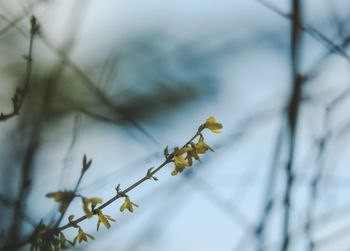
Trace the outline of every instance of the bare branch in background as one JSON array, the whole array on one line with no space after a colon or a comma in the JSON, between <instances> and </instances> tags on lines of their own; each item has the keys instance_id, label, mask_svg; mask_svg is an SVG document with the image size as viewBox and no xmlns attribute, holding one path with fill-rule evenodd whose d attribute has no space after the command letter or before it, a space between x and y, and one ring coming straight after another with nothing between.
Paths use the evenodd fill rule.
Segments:
<instances>
[{"instance_id":1,"label":"bare branch in background","mask_svg":"<svg viewBox=\"0 0 350 251\"><path fill-rule=\"evenodd\" d=\"M299 29L305 32L314 38L319 41L328 48L329 48L331 52L334 52L346 59L346 60L350 62L350 58L346 51L342 48L344 46L335 44L334 42L321 32L317 29L309 25L301 23L297 23ZM289 14L285 13L270 3L264 0L255 0L258 2L262 4L277 14L283 17L291 20L291 22L294 22L295 18L295 13Z\"/></svg>"},{"instance_id":2,"label":"bare branch in background","mask_svg":"<svg viewBox=\"0 0 350 251\"><path fill-rule=\"evenodd\" d=\"M19 216L24 209L27 202L27 199L32 187L32 175L34 168L34 162L40 146L41 135L45 120L47 117L58 80L63 70L63 66L59 63L50 76L49 80L44 88L44 93L41 98L43 103L38 112L35 124L29 124L24 123L23 127L30 127L31 132L23 158L20 171L20 181L16 204L12 221L11 232L11 237L10 241L19 240L22 225ZM76 18L76 10L82 6L78 1L72 10L70 22L71 33L70 33L63 46L63 50L71 50L74 44L74 37L70 37L76 35L75 28L79 29L79 25L82 20Z\"/></svg>"},{"instance_id":3,"label":"bare branch in background","mask_svg":"<svg viewBox=\"0 0 350 251\"><path fill-rule=\"evenodd\" d=\"M287 119L289 138L288 160L286 166L286 184L284 198L283 202L284 206L283 227L282 231L283 233L281 251L285 251L289 250L290 244L290 229L292 198L292 193L295 176L294 165L295 157L296 141L297 127L298 123L300 102L302 94L302 87L303 81L299 71L301 44L301 32L300 27L302 27L302 5L300 0L291 0L292 11L291 38L290 46L291 60L292 86L292 90L287 113Z\"/></svg>"},{"instance_id":4,"label":"bare branch in background","mask_svg":"<svg viewBox=\"0 0 350 251\"><path fill-rule=\"evenodd\" d=\"M0 202L3 206L7 207L12 208L15 206L15 202L8 199L4 196L0 194ZM27 223L30 224L33 228L35 227L37 223L30 217L28 216L23 213L19 216Z\"/></svg>"},{"instance_id":5,"label":"bare branch in background","mask_svg":"<svg viewBox=\"0 0 350 251\"><path fill-rule=\"evenodd\" d=\"M27 10L25 10L15 18L11 19L12 21L8 18L3 15L1 15L1 18L9 23L4 28L0 29L0 36L4 35L7 32L11 29L17 26L17 25L21 20L25 18L29 15ZM46 2L49 0L36 0L29 4L28 9L30 9L34 8L38 6L44 2Z\"/></svg>"},{"instance_id":6,"label":"bare branch in background","mask_svg":"<svg viewBox=\"0 0 350 251\"><path fill-rule=\"evenodd\" d=\"M276 140L274 152L272 161L270 169L266 183L264 195L264 204L262 210L262 214L258 223L255 228L254 233L257 241L257 245L256 250L259 251L263 251L265 244L265 232L268 225L271 213L276 202L273 194L273 190L276 183L277 174L278 170L278 166L283 146L284 139L285 123L284 118L282 120Z\"/></svg>"},{"instance_id":7,"label":"bare branch in background","mask_svg":"<svg viewBox=\"0 0 350 251\"><path fill-rule=\"evenodd\" d=\"M0 122L11 118L19 114L21 108L24 101L26 95L28 91L31 79L32 71L32 65L33 57L32 59L34 37L39 31L39 25L37 22L36 18L32 15L30 22L30 27L31 25L30 32L29 45L28 54L24 57L27 63L26 64L26 72L23 85L24 86L16 88L15 94L12 98L12 103L13 111L9 113L0 113Z\"/></svg>"},{"instance_id":8,"label":"bare branch in background","mask_svg":"<svg viewBox=\"0 0 350 251\"><path fill-rule=\"evenodd\" d=\"M316 168L315 173L310 183L310 197L307 204L306 209L306 216L305 233L308 243L308 250L311 251L317 250L316 249L314 237L314 228L313 216L315 209L316 204L319 198L320 182L324 174L325 163L325 157L326 149L329 138L328 129L329 131L329 110L326 110L326 113L324 123L324 134L319 141L318 146L318 152L316 160Z\"/></svg>"}]
</instances>

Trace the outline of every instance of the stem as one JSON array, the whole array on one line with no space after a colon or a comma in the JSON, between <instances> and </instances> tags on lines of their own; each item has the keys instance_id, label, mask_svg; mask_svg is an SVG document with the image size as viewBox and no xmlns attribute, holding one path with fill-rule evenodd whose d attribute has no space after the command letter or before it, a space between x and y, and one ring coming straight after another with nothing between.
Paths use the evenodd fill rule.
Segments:
<instances>
[{"instance_id":1,"label":"stem","mask_svg":"<svg viewBox=\"0 0 350 251\"><path fill-rule=\"evenodd\" d=\"M32 73L32 61L33 43L35 34L38 32L39 27L37 23L36 18L32 15L31 21L31 25L29 42L29 46L28 53L25 57L26 62L26 70L24 83L22 88L17 88L13 97L12 98L13 107L13 111L9 113L0 113L0 121L5 121L17 115L18 115L24 101L24 99L28 91L28 89Z\"/></svg>"},{"instance_id":2,"label":"stem","mask_svg":"<svg viewBox=\"0 0 350 251\"><path fill-rule=\"evenodd\" d=\"M13 220L10 232L13 239L17 239L19 235L21 223L20 218L23 213L23 209L30 186L31 181L29 176L31 169L26 163L30 159L32 155L29 153L23 164L20 171L20 182L18 195L14 207ZM31 25L29 44L28 55L25 57L27 62L26 69L26 74L23 89L17 89L15 95L12 99L13 103L13 112L6 114L0 113L0 121L4 121L18 114L20 109L22 106L24 98L27 92L31 77L32 67L32 63L33 43L35 34L38 32L38 25L35 17L33 15L30 21ZM29 151L31 153L35 150L36 140Z\"/></svg>"},{"instance_id":3,"label":"stem","mask_svg":"<svg viewBox=\"0 0 350 251\"><path fill-rule=\"evenodd\" d=\"M301 22L301 0L291 0L292 7L291 47L291 67L293 88L291 97L289 102L288 111L289 144L289 153L286 168L286 185L284 197L284 201L283 232L283 239L281 251L286 251L289 249L290 241L290 212L292 193L294 182L294 172L293 168L295 155L296 132L298 119L303 80L299 73L299 62L300 50L301 34L300 30Z\"/></svg>"},{"instance_id":4,"label":"stem","mask_svg":"<svg viewBox=\"0 0 350 251\"><path fill-rule=\"evenodd\" d=\"M154 170L149 172L143 177L122 191L119 192L114 196L106 202L101 205L92 211L96 215L98 211L108 206L121 197L125 197L127 193L131 191L140 185L147 180L152 179L153 175L160 171L164 166L173 161L174 152L167 156L165 160ZM49 234L49 235L56 234L62 231L71 227L77 227L77 224L87 219L86 214L77 219L73 220L66 224L60 227L55 226L51 228L46 229L45 231L41 233L42 236ZM15 249L25 245L29 243L33 236L33 232L29 237L21 241L14 245L5 246L2 250ZM197 137L201 135L201 131L205 129L205 128L202 124L198 129L195 135L182 146L184 147L188 145ZM84 172L83 171L77 183L74 191L76 192L83 176ZM63 213L59 219L61 221L63 217Z\"/></svg>"},{"instance_id":5,"label":"stem","mask_svg":"<svg viewBox=\"0 0 350 251\"><path fill-rule=\"evenodd\" d=\"M95 215L97 211L102 209L108 206L118 199L122 197L125 197L126 194L134 189L140 185L145 181L150 179L149 174L146 174L145 176L134 183L110 199L109 200L98 207L93 211ZM74 226L88 218L84 215L77 219L68 223L67 224L57 228L50 230L56 232L60 232ZM171 153L157 168L150 172L151 176L152 176L158 172L166 165L171 162L174 156L174 153ZM192 138L186 142L183 147L187 145L197 137L199 136L201 132L204 128L200 128Z\"/></svg>"},{"instance_id":6,"label":"stem","mask_svg":"<svg viewBox=\"0 0 350 251\"><path fill-rule=\"evenodd\" d=\"M87 170L83 171L82 171L77 182L73 191L72 196L68 202L68 205L65 210L61 213L60 217L57 221L54 226L54 228L57 228L63 219L65 214L67 211L69 206L75 197L77 191L84 175L86 171Z\"/></svg>"}]
</instances>

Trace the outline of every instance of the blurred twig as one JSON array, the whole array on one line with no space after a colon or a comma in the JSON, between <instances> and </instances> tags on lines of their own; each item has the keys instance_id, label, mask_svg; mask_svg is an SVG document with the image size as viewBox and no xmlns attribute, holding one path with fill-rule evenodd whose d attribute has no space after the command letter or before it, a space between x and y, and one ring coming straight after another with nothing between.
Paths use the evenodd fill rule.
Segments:
<instances>
[{"instance_id":1,"label":"blurred twig","mask_svg":"<svg viewBox=\"0 0 350 251\"><path fill-rule=\"evenodd\" d=\"M57 64L47 82L44 89L44 93L42 99L43 103L38 114L36 114L38 117L34 124L28 126L32 126L29 141L24 155L20 172L21 178L14 216L12 222L11 231L12 235L10 240L11 244L18 242L21 228L21 222L18 217L23 210L24 210L31 187L31 176L34 166L34 161L40 145L40 138L46 117L47 117L58 80L63 70L62 64ZM70 51L73 47L74 43L74 37L77 33L75 29L80 25L81 19L76 19L76 13L81 4L77 2L71 13L72 15L70 19L69 19L71 31L62 48L62 50ZM27 122L23 126L28 127Z\"/></svg>"},{"instance_id":2,"label":"blurred twig","mask_svg":"<svg viewBox=\"0 0 350 251\"><path fill-rule=\"evenodd\" d=\"M100 102L106 106L112 113L116 115L120 115L129 122L136 128L140 131L149 139L158 146L161 145L154 136L147 131L136 119L132 117L117 106L113 104L99 88L99 86L89 77L70 59L66 53L60 50L56 49L54 45L51 42L44 34L40 34L40 37L47 47L58 55L62 61L62 63L70 67L77 75L83 82L86 87L98 98ZM86 110L87 113L91 113L90 111ZM94 114L96 115L96 117L101 115Z\"/></svg>"},{"instance_id":3,"label":"blurred twig","mask_svg":"<svg viewBox=\"0 0 350 251\"><path fill-rule=\"evenodd\" d=\"M60 177L60 185L62 185L64 177L65 171L69 164L69 160L74 146L76 143L78 136L78 129L80 129L80 123L81 116L80 114L76 114L74 117L73 127L72 134L72 138L66 153L64 158L63 161L63 165Z\"/></svg>"},{"instance_id":4,"label":"blurred twig","mask_svg":"<svg viewBox=\"0 0 350 251\"><path fill-rule=\"evenodd\" d=\"M91 158L88 162L86 156L87 155L84 155L82 169L79 177L73 190L72 191L72 195L67 202L67 206L66 206L58 219L54 225L54 228L57 228L63 219L68 209L68 208L76 195L77 192L82 180L84 175L90 166L92 161L92 159Z\"/></svg>"},{"instance_id":5,"label":"blurred twig","mask_svg":"<svg viewBox=\"0 0 350 251\"><path fill-rule=\"evenodd\" d=\"M20 225L21 223L20 218L23 213L23 205L25 201L25 197L27 196L28 192L28 188L31 182L29 176L30 171L27 167L26 163L32 159L29 155L28 158L25 158L21 169L20 176L20 183L18 195L15 202L14 209L12 225L10 231L12 239L16 239L19 234ZM31 75L32 63L32 51L34 35L38 32L39 27L35 17L33 15L30 21L31 25L29 47L29 51L26 57L27 63L27 72L23 89L20 92L20 96L16 98L13 98L14 108L14 112L2 118L5 120L17 114L22 105L25 93L27 93ZM34 141L32 145L30 144L29 152L33 151L35 147L31 148L38 142Z\"/></svg>"},{"instance_id":6,"label":"blurred twig","mask_svg":"<svg viewBox=\"0 0 350 251\"><path fill-rule=\"evenodd\" d=\"M332 223L333 223L335 219L337 219L341 221L343 221L343 219L349 215L350 210L350 202L347 202L338 209L335 210L331 212L327 212L320 215L312 218L313 223L315 227L319 229L323 227L324 228L328 228L327 224ZM303 237L305 234L305 224L309 224L306 222L295 227L291 230L290 235L295 239ZM323 244L336 237L336 236L337 235L332 233L326 238L315 240L315 243L319 246L323 241ZM266 244L264 247L265 250L275 250L277 245L279 244L279 240ZM348 231L344 232L344 229L348 229L348 225L342 230L342 235L344 234L348 234ZM339 234L340 231L335 231Z\"/></svg>"},{"instance_id":7,"label":"blurred twig","mask_svg":"<svg viewBox=\"0 0 350 251\"><path fill-rule=\"evenodd\" d=\"M8 199L4 196L0 194L0 203L6 207L13 207L15 206L15 202ZM29 224L33 227L35 227L37 223L30 217L27 215L23 213L21 213L20 217L26 222Z\"/></svg>"},{"instance_id":8,"label":"blurred twig","mask_svg":"<svg viewBox=\"0 0 350 251\"><path fill-rule=\"evenodd\" d=\"M6 21L9 22L4 28L0 29L0 36L4 34L10 30L12 28L16 27L17 24L24 18L28 16L28 14L27 10L24 10L24 11L11 21L9 19L2 15L1 18ZM32 2L28 7L28 9L31 9L37 6L43 2L47 2L49 0L39 0Z\"/></svg>"},{"instance_id":9,"label":"blurred twig","mask_svg":"<svg viewBox=\"0 0 350 251\"><path fill-rule=\"evenodd\" d=\"M316 171L314 176L311 181L310 188L311 192L306 209L306 215L305 234L308 244L308 251L315 251L315 243L313 233L314 226L312 218L315 208L316 202L319 196L319 186L321 179L323 175L325 165L324 160L325 162L324 155L325 149L327 145L328 137L329 136L328 129L329 112L327 109L324 122L324 134L319 141L318 148L318 153L316 163Z\"/></svg>"},{"instance_id":10,"label":"blurred twig","mask_svg":"<svg viewBox=\"0 0 350 251\"><path fill-rule=\"evenodd\" d=\"M188 179L189 183L200 193L214 206L221 210L226 215L238 226L242 228L246 228L246 227L251 225L252 220L248 216L248 215L239 209L237 205L232 203L231 201L226 199L212 186L205 180L192 172L190 173L190 179L185 176L182 178Z\"/></svg>"},{"instance_id":11,"label":"blurred twig","mask_svg":"<svg viewBox=\"0 0 350 251\"><path fill-rule=\"evenodd\" d=\"M257 246L256 251L263 251L265 244L265 229L267 225L274 205L273 190L276 182L276 178L278 170L278 163L280 159L283 144L285 124L284 117L281 123L275 145L274 153L268 177L266 181L266 188L264 194L264 204L262 210L262 214L260 220L255 229L254 233L257 240Z\"/></svg>"},{"instance_id":12,"label":"blurred twig","mask_svg":"<svg viewBox=\"0 0 350 251\"><path fill-rule=\"evenodd\" d=\"M150 140L156 145L159 146L161 145L159 141L139 123L136 119L132 117L120 108L112 103L100 89L102 83L96 85L78 66L70 59L68 55L67 50L57 49L49 39L41 32L39 37L44 44L53 52L59 57L62 63L70 67L84 83L86 87L90 89L95 96L111 111L112 111L113 115L120 115L146 136ZM18 21L24 16L22 14L17 22L13 22L7 27L5 32L12 27L18 28L21 33L24 34L21 28L17 26ZM117 62L114 58L109 76L113 70ZM68 46L72 47L70 46L73 40L69 40ZM86 110L86 114L92 114L92 112ZM72 30L71 34L74 34L76 30ZM95 114L95 118L100 117ZM78 13L82 13L81 9ZM72 27L75 25L71 25L68 27ZM45 1L41 0L37 2ZM1 36L1 30L0 33Z\"/></svg>"},{"instance_id":13,"label":"blurred twig","mask_svg":"<svg viewBox=\"0 0 350 251\"><path fill-rule=\"evenodd\" d=\"M310 25L299 23L298 24L298 29L303 31L307 33L312 37L319 41L332 51L335 52L350 62L350 58L346 51L344 51L341 45L338 45L334 43L334 42L321 32L315 28ZM295 13L289 14L285 13L277 7L270 3L264 0L255 0L271 10L279 15L292 21L293 22L298 17L295 17Z\"/></svg>"},{"instance_id":14,"label":"blurred twig","mask_svg":"<svg viewBox=\"0 0 350 251\"><path fill-rule=\"evenodd\" d=\"M24 57L26 61L26 72L23 85L22 87L17 87L14 95L12 98L12 103L13 111L9 113L0 113L0 121L6 121L6 120L15 116L18 115L24 101L24 99L28 91L29 85L31 80L32 70L32 65L33 57L32 59L33 50L33 46L34 36L38 33L39 29L39 25L36 19L33 15L30 20L30 30L29 45L28 54Z\"/></svg>"},{"instance_id":15,"label":"blurred twig","mask_svg":"<svg viewBox=\"0 0 350 251\"><path fill-rule=\"evenodd\" d=\"M299 68L301 37L300 27L302 27L302 8L300 0L291 0L292 9L291 40L290 46L291 62L292 84L293 84L291 97L289 102L287 114L288 114L287 119L289 134L289 147L288 158L286 166L286 185L283 204L284 202L283 230L282 228L283 236L281 251L286 251L289 249L290 241L290 218L291 204L293 184L295 176L293 168L295 155L295 149L297 124L299 115L299 109L302 91L302 86L303 80L299 73Z\"/></svg>"}]
</instances>

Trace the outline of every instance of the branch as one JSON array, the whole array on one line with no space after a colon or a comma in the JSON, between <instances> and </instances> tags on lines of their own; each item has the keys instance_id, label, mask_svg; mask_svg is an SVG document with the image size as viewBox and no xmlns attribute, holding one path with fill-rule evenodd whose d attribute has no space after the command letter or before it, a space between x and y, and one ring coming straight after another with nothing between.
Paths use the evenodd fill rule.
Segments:
<instances>
[{"instance_id":1,"label":"branch","mask_svg":"<svg viewBox=\"0 0 350 251\"><path fill-rule=\"evenodd\" d=\"M123 119L127 121L147 137L151 141L156 145L160 147L160 142L150 133L134 118L129 114L119 107L114 104L99 88L90 77L86 75L82 69L74 62L70 59L68 55L63 51L56 49L52 42L45 35L41 33L39 37L43 43L61 59L62 63L70 67L77 75L83 82L84 85L90 90L91 90L98 100L104 105L114 114L121 115Z\"/></svg>"},{"instance_id":2,"label":"branch","mask_svg":"<svg viewBox=\"0 0 350 251\"><path fill-rule=\"evenodd\" d=\"M327 109L324 124L324 134L320 140L319 139L318 153L316 161L316 172L312 179L310 183L310 198L307 205L306 212L306 221L304 230L308 245L308 251L312 251L316 250L316 245L313 233L314 228L315 230L314 222L312 217L314 213L317 200L319 197L320 182L324 174L325 165L325 161L324 154L327 146L328 136L329 138L328 129L328 111Z\"/></svg>"},{"instance_id":3,"label":"branch","mask_svg":"<svg viewBox=\"0 0 350 251\"><path fill-rule=\"evenodd\" d=\"M3 206L8 207L13 207L15 206L15 202L5 197L4 195L0 194L0 202ZM27 215L23 213L20 216L22 219L34 228L36 226L36 222L30 217Z\"/></svg>"},{"instance_id":4,"label":"branch","mask_svg":"<svg viewBox=\"0 0 350 251\"><path fill-rule=\"evenodd\" d=\"M13 240L17 239L20 232L20 228L21 222L20 218L23 213L23 208L25 203L25 199L28 193L31 182L30 177L29 179L30 168L27 168L27 164L31 161L38 142L35 140L29 143L27 153L24 159L20 172L20 183L17 197L14 206L13 214L12 219L12 225L10 230L11 236ZM24 85L20 91L20 95L14 95L16 96L12 99L14 104L14 112L6 115L2 114L0 116L0 121L3 121L18 114L20 109L22 106L25 96L28 91L29 84L31 76L32 66L32 58L33 42L35 34L39 31L39 26L34 16L33 15L30 21L31 27L30 33L29 50L28 55L24 57L27 61L27 68L25 80Z\"/></svg>"},{"instance_id":5,"label":"branch","mask_svg":"<svg viewBox=\"0 0 350 251\"><path fill-rule=\"evenodd\" d=\"M47 246L54 246L59 249L66 245L67 242L74 246L77 239L81 242L82 238L88 237L94 239L91 235L86 234L78 224L96 214L99 219L97 226L97 231L101 221L107 228L111 227L107 220L115 221L109 216L102 214L102 209L110 205L119 198L125 198L125 202L120 209L121 213L125 208L132 212L132 206L138 206L129 200L128 193L143 183L147 180L158 180L154 175L162 169L167 164L174 162L175 167L171 174L174 176L182 171L187 167L192 166L193 160L191 159L199 160L199 154L203 154L209 150L214 151L204 141L202 131L207 128L213 132L219 133L222 127L221 123L217 123L214 117L209 117L205 123L200 125L195 133L181 148L175 147L172 153L168 153L168 146L164 150L165 160L155 169L151 168L147 170L146 175L125 189L120 191L120 184L116 188L117 194L111 198L106 202L97 207L97 204L102 203L101 198L90 198L100 202L91 202L91 210L87 209L86 199L83 195L76 194L84 173L90 167L92 160L87 161L87 159L84 155L82 171L74 190L70 191L65 190L61 191L48 193L47 197L52 198L57 202L61 203L60 208L61 216L53 227L47 226L41 221L30 235L26 238L16 243L5 246L2 250L14 249L30 243L34 249L46 250ZM58 227L72 200L77 197L83 198L83 209L86 214L75 220L73 215L68 217L69 222L61 227ZM64 236L62 231L71 227L78 229L78 233L73 242L68 241ZM192 142L199 136L198 143ZM181 155L187 154L186 158ZM59 241L57 238L59 235Z\"/></svg>"},{"instance_id":6,"label":"branch","mask_svg":"<svg viewBox=\"0 0 350 251\"><path fill-rule=\"evenodd\" d=\"M0 30L0 36L4 35L7 32L12 28L16 28L18 23L29 14L28 13L25 9L24 11L11 21L7 18L5 16L1 15L1 18L7 22L8 22L8 25L7 25L3 28ZM31 9L36 7L42 3L43 2L48 1L46 0L39 0L29 3L28 8ZM22 33L21 30L20 32Z\"/></svg>"},{"instance_id":7,"label":"branch","mask_svg":"<svg viewBox=\"0 0 350 251\"><path fill-rule=\"evenodd\" d=\"M256 251L263 251L265 244L265 232L274 204L273 189L276 183L277 174L278 170L278 166L282 150L283 143L284 139L285 123L285 117L283 117L279 130L276 140L273 157L268 177L266 181L266 185L264 193L264 204L262 210L262 214L259 221L254 230L254 234L257 242Z\"/></svg>"},{"instance_id":8,"label":"branch","mask_svg":"<svg viewBox=\"0 0 350 251\"><path fill-rule=\"evenodd\" d=\"M171 163L175 153L171 153L157 168L152 171L148 172L147 173L144 177L140 179L125 189L121 191L120 191L113 197L95 209L93 212L95 214L100 210L101 210L108 206L118 199L126 196L127 192L128 193L152 177L158 172L165 166L170 163ZM68 223L67 224L52 230L54 232L60 232L71 227L75 226L79 223L87 219L87 215L84 215L79 218ZM192 142L195 138L199 136L202 130L198 130L194 136L189 140L187 142L183 147L184 147Z\"/></svg>"},{"instance_id":9,"label":"branch","mask_svg":"<svg viewBox=\"0 0 350 251\"><path fill-rule=\"evenodd\" d=\"M296 132L299 113L299 109L302 91L302 85L303 81L301 76L299 74L299 58L300 54L301 32L301 4L301 0L291 0L292 6L292 18L290 51L291 53L291 63L292 81L293 85L292 94L290 99L287 113L288 115L287 122L288 120L289 138L289 150L287 163L285 173L286 171L286 185L284 197L284 201L283 232L283 239L281 251L286 251L289 249L290 239L290 211L292 192L294 181L294 172L293 168L294 164L295 152Z\"/></svg>"},{"instance_id":10,"label":"branch","mask_svg":"<svg viewBox=\"0 0 350 251\"><path fill-rule=\"evenodd\" d=\"M14 96L12 97L12 101L13 111L9 113L0 113L0 121L5 121L17 115L18 115L24 101L24 99L28 91L28 89L32 73L32 62L33 42L35 34L37 34L39 30L39 26L35 17L33 15L30 20L31 28L30 27L29 49L28 54L24 57L27 63L26 64L26 72L23 87L19 88L20 87L16 88L16 90Z\"/></svg>"},{"instance_id":11,"label":"branch","mask_svg":"<svg viewBox=\"0 0 350 251\"><path fill-rule=\"evenodd\" d=\"M81 172L77 182L74 188L68 201L67 200L67 205L64 209L59 218L54 225L55 228L57 228L63 219L66 212L67 212L68 208L75 197L78 189L81 183L82 179L84 175L91 165L92 161L92 159L91 158L88 162L86 156L87 155L84 155L83 160L83 164Z\"/></svg>"},{"instance_id":12,"label":"branch","mask_svg":"<svg viewBox=\"0 0 350 251\"><path fill-rule=\"evenodd\" d=\"M297 25L299 30L301 30L307 33L312 37L317 40L321 42L327 47L330 49L330 52L335 52L350 62L350 58L346 51L342 48L345 42L342 43L342 45L338 45L334 43L334 42L321 32L315 28L310 25L299 23ZM277 14L294 22L295 18L294 14L289 14L285 13L281 10L275 6L270 3L269 3L264 0L255 0L258 2L263 5Z\"/></svg>"}]
</instances>

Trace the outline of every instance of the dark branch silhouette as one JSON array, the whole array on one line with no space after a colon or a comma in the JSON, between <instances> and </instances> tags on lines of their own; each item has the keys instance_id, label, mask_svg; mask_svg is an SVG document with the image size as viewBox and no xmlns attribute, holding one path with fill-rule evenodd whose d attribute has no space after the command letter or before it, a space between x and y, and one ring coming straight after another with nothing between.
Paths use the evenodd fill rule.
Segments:
<instances>
[{"instance_id":1,"label":"dark branch silhouette","mask_svg":"<svg viewBox=\"0 0 350 251\"><path fill-rule=\"evenodd\" d=\"M302 5L300 0L291 0L292 9L291 38L290 46L291 60L292 86L292 91L287 113L287 119L289 138L288 160L286 166L286 184L284 198L283 202L284 204L283 229L282 228L283 236L281 251L288 251L290 244L290 217L292 197L292 193L295 176L294 167L297 127L298 123L300 102L302 94L302 88L303 80L300 74L299 69L301 45L301 34L300 29L302 22Z\"/></svg>"},{"instance_id":2,"label":"dark branch silhouette","mask_svg":"<svg viewBox=\"0 0 350 251\"><path fill-rule=\"evenodd\" d=\"M28 54L24 57L27 63L26 64L26 72L23 85L22 87L17 87L14 95L12 98L12 103L13 111L9 113L5 113L1 112L0 115L0 122L5 121L19 114L21 108L28 90L30 84L32 72L32 65L33 57L32 59L33 49L33 45L34 37L39 31L39 26L35 17L33 15L30 21L30 23L31 29L30 27L30 32L29 45Z\"/></svg>"}]
</instances>

